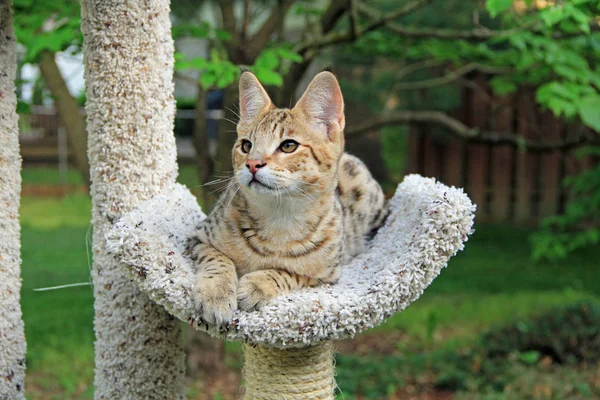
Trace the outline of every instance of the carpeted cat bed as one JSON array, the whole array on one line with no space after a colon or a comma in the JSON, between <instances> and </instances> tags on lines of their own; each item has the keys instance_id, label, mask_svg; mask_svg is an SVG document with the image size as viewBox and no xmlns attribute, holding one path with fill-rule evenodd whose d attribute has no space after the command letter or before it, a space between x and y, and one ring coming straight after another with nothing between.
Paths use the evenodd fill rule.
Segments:
<instances>
[{"instance_id":1,"label":"carpeted cat bed","mask_svg":"<svg viewBox=\"0 0 600 400\"><path fill-rule=\"evenodd\" d=\"M385 224L371 241L366 252L358 256L345 266L341 279L337 284L304 289L276 298L260 310L253 312L236 312L232 323L225 327L210 326L200 320L194 309L191 294L194 283L193 261L184 254L186 240L204 217L195 198L184 186L177 184L123 217L107 235L107 248L128 271L140 289L178 318L188 322L196 328L229 340L242 341L280 348L303 347L325 340L351 337L380 323L390 316L402 310L419 297L423 291L439 274L450 258L462 249L472 230L475 208L462 189L448 187L430 178L410 174L402 181L390 203L390 214Z\"/></svg>"}]
</instances>

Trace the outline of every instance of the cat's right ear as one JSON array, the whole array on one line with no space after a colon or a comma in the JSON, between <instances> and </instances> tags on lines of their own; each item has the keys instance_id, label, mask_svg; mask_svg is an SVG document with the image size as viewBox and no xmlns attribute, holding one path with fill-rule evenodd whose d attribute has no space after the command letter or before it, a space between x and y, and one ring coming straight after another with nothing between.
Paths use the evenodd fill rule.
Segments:
<instances>
[{"instance_id":1,"label":"cat's right ear","mask_svg":"<svg viewBox=\"0 0 600 400\"><path fill-rule=\"evenodd\" d=\"M269 110L273 107L272 103L267 93L254 74L245 70L240 76L239 85L239 96L240 122L246 124L250 124L261 115Z\"/></svg>"}]
</instances>

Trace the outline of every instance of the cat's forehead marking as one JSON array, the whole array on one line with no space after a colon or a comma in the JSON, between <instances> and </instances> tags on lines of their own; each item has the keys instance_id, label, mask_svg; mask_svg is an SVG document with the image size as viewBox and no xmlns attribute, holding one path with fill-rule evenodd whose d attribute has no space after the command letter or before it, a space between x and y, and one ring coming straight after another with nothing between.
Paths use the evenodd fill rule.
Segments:
<instances>
[{"instance_id":1,"label":"cat's forehead marking","mask_svg":"<svg viewBox=\"0 0 600 400\"><path fill-rule=\"evenodd\" d=\"M285 132L284 121L292 119L292 115L288 109L276 109L267 113L257 124L252 130L250 137L255 140L260 138L265 139L269 139L282 138Z\"/></svg>"}]
</instances>

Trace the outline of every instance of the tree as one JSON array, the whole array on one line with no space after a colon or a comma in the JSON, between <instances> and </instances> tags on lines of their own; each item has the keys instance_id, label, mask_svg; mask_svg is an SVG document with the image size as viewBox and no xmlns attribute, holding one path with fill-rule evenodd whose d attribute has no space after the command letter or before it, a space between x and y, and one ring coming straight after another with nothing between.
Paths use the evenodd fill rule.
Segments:
<instances>
[{"instance_id":1,"label":"tree","mask_svg":"<svg viewBox=\"0 0 600 400\"><path fill-rule=\"evenodd\" d=\"M0 399L24 399L25 357L26 347L20 302L21 276L20 235L19 212L21 184L21 158L19 154L18 129L16 109L17 103L14 83L16 76L16 52L10 1L2 1L0 5L0 76L0 184L2 188L0 195L0 343Z\"/></svg>"},{"instance_id":2,"label":"tree","mask_svg":"<svg viewBox=\"0 0 600 400\"><path fill-rule=\"evenodd\" d=\"M337 57L346 66L350 61L376 71L364 79L381 83L378 92L363 100L380 108L372 117L349 124L345 134L349 137L393 125L426 124L443 128L446 132L473 142L512 145L524 151L541 152L572 149L584 145L598 145L600 128L600 71L596 66L600 57L600 29L596 19L600 5L599 0L579 0L556 2L489 0L482 2L416 0L401 2L384 0L374 2L329 0L323 9L314 1L279 1L257 13L262 24L247 24L254 19L252 2L245 0L239 10L233 1L215 1L220 19L215 25L205 22L201 30L183 29L180 34L210 37L215 50L208 60L192 60L188 65L203 71L199 82L205 87L227 87L238 75L229 65L246 64L264 81L276 87L274 96L280 104L287 104L292 98L305 73L319 57ZM591 129L581 129L558 141L545 139L531 140L512 132L485 130L467 126L448 113L449 107L431 99L447 99L451 88L475 84L466 78L476 72L489 75L493 92L498 95L509 95L522 85L536 87L536 101L543 108L551 110L556 117L583 124ZM576 196L563 218L548 220L543 234L535 239L537 255L549 251L566 255L569 249L600 242L598 231L599 186L588 175L598 176L594 169L575 185ZM228 161L231 136L224 132L215 170ZM284 27L297 15L304 17L303 34L293 37ZM382 105L392 98L397 106L388 109ZM428 98L427 102L419 101L418 97Z\"/></svg>"},{"instance_id":3,"label":"tree","mask_svg":"<svg viewBox=\"0 0 600 400\"><path fill-rule=\"evenodd\" d=\"M58 113L66 129L68 141L75 157L76 165L85 183L89 188L90 180L89 165L86 152L87 144L87 137L84 117L80 112L80 108L76 100L71 94L55 60L56 52L67 51L72 54L79 53L81 46L80 20L78 3L70 1L48 2L41 2L30 0L17 0L15 4L16 18L16 32L19 42L25 46L26 51L23 63L29 63L38 64L42 76L54 99Z\"/></svg>"},{"instance_id":4,"label":"tree","mask_svg":"<svg viewBox=\"0 0 600 400\"><path fill-rule=\"evenodd\" d=\"M82 0L81 5L87 102L86 107L93 210L93 279L95 303L96 360L95 395L97 399L133 398L185 399L184 381L185 371L180 323L140 292L106 251L105 234L122 215L174 183L177 172L175 139L172 132L175 109L173 94L173 42L171 38L168 1L126 1Z\"/></svg>"}]
</instances>

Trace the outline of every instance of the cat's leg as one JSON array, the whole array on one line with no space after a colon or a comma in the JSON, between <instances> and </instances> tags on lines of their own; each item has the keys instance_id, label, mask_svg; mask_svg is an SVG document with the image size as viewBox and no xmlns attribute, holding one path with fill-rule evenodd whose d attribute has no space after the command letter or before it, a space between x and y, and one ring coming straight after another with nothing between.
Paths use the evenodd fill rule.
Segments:
<instances>
[{"instance_id":1,"label":"cat's leg","mask_svg":"<svg viewBox=\"0 0 600 400\"><path fill-rule=\"evenodd\" d=\"M269 300L281 294L286 293L299 288L314 286L322 282L321 280L305 276L279 269L268 269L252 272L244 275L240 278L237 292L237 297L238 305L241 310L250 311L261 307Z\"/></svg>"},{"instance_id":2,"label":"cat's leg","mask_svg":"<svg viewBox=\"0 0 600 400\"><path fill-rule=\"evenodd\" d=\"M238 282L237 272L234 263L227 257L210 245L205 243L195 243L190 249L193 260L194 259L196 270L196 284L193 294L195 305L206 322L222 325L232 320L234 310L237 309L237 298L236 293Z\"/></svg>"}]
</instances>

